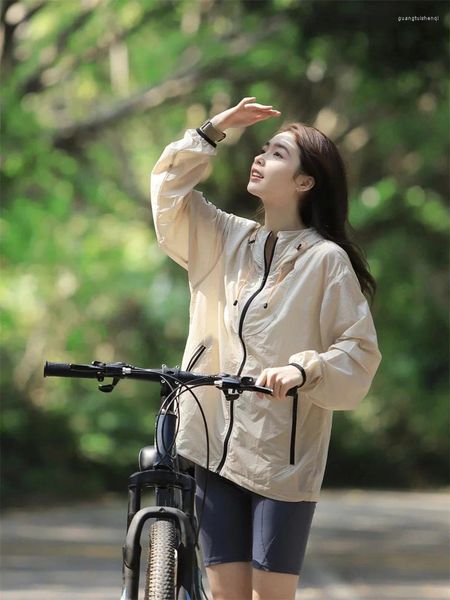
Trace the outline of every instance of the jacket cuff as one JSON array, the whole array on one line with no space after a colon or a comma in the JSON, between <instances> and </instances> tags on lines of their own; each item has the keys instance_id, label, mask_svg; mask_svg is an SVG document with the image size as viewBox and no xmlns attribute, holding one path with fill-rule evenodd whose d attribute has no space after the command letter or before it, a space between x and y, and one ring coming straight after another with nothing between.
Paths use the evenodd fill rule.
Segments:
<instances>
[{"instance_id":1,"label":"jacket cuff","mask_svg":"<svg viewBox=\"0 0 450 600\"><path fill-rule=\"evenodd\" d=\"M311 350L306 351L294 354L289 357L289 364L292 364L298 368L304 369L305 375L304 381L301 385L302 390L305 391L310 390L316 386L323 377L322 368L322 363L318 352Z\"/></svg>"}]
</instances>

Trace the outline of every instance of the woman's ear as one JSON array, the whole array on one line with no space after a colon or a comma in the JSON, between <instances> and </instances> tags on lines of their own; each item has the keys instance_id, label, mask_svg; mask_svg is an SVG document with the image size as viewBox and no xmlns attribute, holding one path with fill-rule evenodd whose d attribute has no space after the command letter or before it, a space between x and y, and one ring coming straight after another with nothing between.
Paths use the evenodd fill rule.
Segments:
<instances>
[{"instance_id":1,"label":"woman's ear","mask_svg":"<svg viewBox=\"0 0 450 600\"><path fill-rule=\"evenodd\" d=\"M302 174L297 177L296 182L296 191L300 192L304 192L309 190L313 188L315 184L315 179L311 176Z\"/></svg>"}]
</instances>

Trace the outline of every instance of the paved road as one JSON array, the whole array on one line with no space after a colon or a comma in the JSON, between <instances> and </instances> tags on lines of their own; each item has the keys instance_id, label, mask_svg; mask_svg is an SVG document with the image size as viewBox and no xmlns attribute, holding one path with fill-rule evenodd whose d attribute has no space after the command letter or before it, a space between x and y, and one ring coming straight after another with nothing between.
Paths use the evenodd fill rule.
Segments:
<instances>
[{"instance_id":1,"label":"paved road","mask_svg":"<svg viewBox=\"0 0 450 600\"><path fill-rule=\"evenodd\" d=\"M449 548L450 496L443 493L410 493L346 491L342 492L324 492L317 507L297 600L449 600ZM36 512L12 511L2 518L2 554L0 596L2 600L118 600L121 583L121 545L123 540L124 508L117 500L105 500L100 503L80 505Z\"/></svg>"}]
</instances>

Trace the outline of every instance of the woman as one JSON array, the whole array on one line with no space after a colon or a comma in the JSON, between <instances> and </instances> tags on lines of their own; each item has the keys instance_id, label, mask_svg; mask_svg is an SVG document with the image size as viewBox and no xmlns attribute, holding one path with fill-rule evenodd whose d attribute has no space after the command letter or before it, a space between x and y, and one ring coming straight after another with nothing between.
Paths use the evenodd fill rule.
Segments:
<instances>
[{"instance_id":1,"label":"woman","mask_svg":"<svg viewBox=\"0 0 450 600\"><path fill-rule=\"evenodd\" d=\"M187 270L191 295L189 332L182 367L208 373L221 372L257 376L257 384L273 388L273 396L245 393L228 403L217 389L203 388L199 394L209 432L209 464L207 464L204 425L198 407L190 394L183 394L180 405L180 428L177 443L179 453L196 464L197 511L202 504L206 476L208 484L199 540L214 600L293 600L325 468L333 410L352 409L366 396L381 359L376 333L365 294L376 286L355 245L348 241L345 230L348 206L345 172L341 158L333 143L316 129L295 123L282 129L265 144L250 166L248 192L261 199L265 217L264 225L221 211L194 189L229 128L250 126L260 121L281 115L279 111L246 98L199 128L186 130L184 138L167 146L152 173L152 207L158 243L168 255ZM291 387L298 387L297 399L284 395Z\"/></svg>"}]
</instances>

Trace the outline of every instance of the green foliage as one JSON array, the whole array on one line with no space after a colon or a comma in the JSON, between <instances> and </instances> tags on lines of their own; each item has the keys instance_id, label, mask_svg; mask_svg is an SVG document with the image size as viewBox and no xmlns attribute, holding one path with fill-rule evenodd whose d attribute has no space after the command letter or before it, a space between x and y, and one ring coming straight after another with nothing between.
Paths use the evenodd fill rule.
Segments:
<instances>
[{"instance_id":1,"label":"green foliage","mask_svg":"<svg viewBox=\"0 0 450 600\"><path fill-rule=\"evenodd\" d=\"M2 60L2 274L0 297L2 312L1 382L3 405L1 428L4 503L98 493L106 489L123 488L140 445L151 442L158 390L139 384L121 383L113 395L100 394L90 382L42 380L43 361L123 360L145 366L179 363L188 325L188 289L185 273L162 255L155 242L148 202L149 172L165 145L209 115L250 94L283 112L280 122L267 122L227 137L209 180L200 186L211 200L236 213L253 217L256 205L246 192L248 169L256 149L283 122L293 119L313 123L338 142L349 169L352 196L350 217L379 286L373 314L384 359L369 395L354 413L337 414L326 482L336 484L425 486L445 483L447 444L448 346L447 273L448 211L444 201L447 192L448 128L446 44L449 20L444 2L427 2L425 14L439 16L439 22L398 22L398 16L425 12L422 3L295 1L106 0L92 4L70 0L51 2L5 0L2 6L3 49Z\"/></svg>"}]
</instances>

